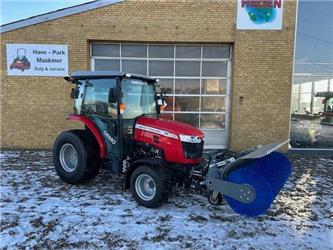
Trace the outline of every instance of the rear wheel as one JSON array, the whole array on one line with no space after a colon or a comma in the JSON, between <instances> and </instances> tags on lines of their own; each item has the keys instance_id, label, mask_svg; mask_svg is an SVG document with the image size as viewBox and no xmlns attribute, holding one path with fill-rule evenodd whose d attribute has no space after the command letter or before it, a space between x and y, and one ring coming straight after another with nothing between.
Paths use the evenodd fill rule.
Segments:
<instances>
[{"instance_id":1,"label":"rear wheel","mask_svg":"<svg viewBox=\"0 0 333 250\"><path fill-rule=\"evenodd\" d=\"M169 179L166 172L163 168L159 167L143 166L138 166L134 171L131 176L130 181L130 186L132 194L136 201L141 205L150 208L154 208L160 206L162 202L168 200L169 196Z\"/></svg>"},{"instance_id":2,"label":"rear wheel","mask_svg":"<svg viewBox=\"0 0 333 250\"><path fill-rule=\"evenodd\" d=\"M89 132L85 130L73 130L62 133L58 136L54 144L53 151L53 160L55 167L56 171L62 180L68 183L73 184L77 184L91 179L95 177L99 172L99 168L100 160L98 156L98 149L94 144L93 139Z\"/></svg>"}]
</instances>

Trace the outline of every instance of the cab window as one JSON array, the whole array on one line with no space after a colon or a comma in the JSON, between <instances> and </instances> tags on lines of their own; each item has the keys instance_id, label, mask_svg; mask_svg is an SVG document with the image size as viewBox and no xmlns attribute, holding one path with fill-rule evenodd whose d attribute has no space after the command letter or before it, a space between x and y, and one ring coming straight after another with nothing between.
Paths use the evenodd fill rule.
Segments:
<instances>
[{"instance_id":1,"label":"cab window","mask_svg":"<svg viewBox=\"0 0 333 250\"><path fill-rule=\"evenodd\" d=\"M85 82L85 93L81 110L82 114L89 115L94 114L106 117L115 118L117 117L117 108L116 103L110 104L108 101L108 97L110 88L114 88L116 85L116 80L111 78L107 78L105 79L91 79Z\"/></svg>"},{"instance_id":2,"label":"cab window","mask_svg":"<svg viewBox=\"0 0 333 250\"><path fill-rule=\"evenodd\" d=\"M154 85L142 80L136 79L124 79L122 83L122 90L123 94L121 102L125 105L126 108L122 118L132 119L144 114L156 114L156 107L155 92Z\"/></svg>"}]
</instances>

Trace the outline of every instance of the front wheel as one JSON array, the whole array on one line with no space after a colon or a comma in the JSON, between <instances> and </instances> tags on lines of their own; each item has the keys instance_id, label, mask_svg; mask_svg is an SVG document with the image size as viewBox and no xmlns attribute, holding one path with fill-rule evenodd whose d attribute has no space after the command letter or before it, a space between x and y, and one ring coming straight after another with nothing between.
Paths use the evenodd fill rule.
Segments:
<instances>
[{"instance_id":1,"label":"front wheel","mask_svg":"<svg viewBox=\"0 0 333 250\"><path fill-rule=\"evenodd\" d=\"M170 184L166 172L163 168L159 167L143 166L138 166L135 170L131 176L130 181L130 188L133 196L138 203L143 206L150 208L154 208L160 206L162 202L167 200L169 196L169 186Z\"/></svg>"}]
</instances>

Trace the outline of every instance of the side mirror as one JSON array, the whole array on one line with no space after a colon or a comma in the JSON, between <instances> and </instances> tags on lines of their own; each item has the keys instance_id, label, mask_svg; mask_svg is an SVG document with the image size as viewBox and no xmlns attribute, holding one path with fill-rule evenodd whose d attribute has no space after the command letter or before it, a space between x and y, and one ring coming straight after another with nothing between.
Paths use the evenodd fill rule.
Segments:
<instances>
[{"instance_id":1,"label":"side mirror","mask_svg":"<svg viewBox=\"0 0 333 250\"><path fill-rule=\"evenodd\" d=\"M109 96L108 100L109 98L109 103L116 103L117 101L117 90L114 88L110 88L109 92Z\"/></svg>"},{"instance_id":2,"label":"side mirror","mask_svg":"<svg viewBox=\"0 0 333 250\"><path fill-rule=\"evenodd\" d=\"M161 92L158 97L157 103L159 106L161 111L165 110L164 109L167 105L166 97L166 93L165 92Z\"/></svg>"},{"instance_id":3,"label":"side mirror","mask_svg":"<svg viewBox=\"0 0 333 250\"><path fill-rule=\"evenodd\" d=\"M77 99L79 95L79 89L77 88L72 88L71 90L70 97L74 99Z\"/></svg>"},{"instance_id":4,"label":"side mirror","mask_svg":"<svg viewBox=\"0 0 333 250\"><path fill-rule=\"evenodd\" d=\"M72 79L69 77L64 77L65 80L70 83L72 82Z\"/></svg>"}]
</instances>

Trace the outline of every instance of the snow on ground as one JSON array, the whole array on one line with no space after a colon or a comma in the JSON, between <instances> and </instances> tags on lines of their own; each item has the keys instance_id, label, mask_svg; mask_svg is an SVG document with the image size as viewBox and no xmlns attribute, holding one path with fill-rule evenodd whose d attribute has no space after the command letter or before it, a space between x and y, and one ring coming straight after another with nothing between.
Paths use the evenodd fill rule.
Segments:
<instances>
[{"instance_id":1,"label":"snow on ground","mask_svg":"<svg viewBox=\"0 0 333 250\"><path fill-rule=\"evenodd\" d=\"M0 248L71 248L80 249L84 248L163 249L193 248L206 249L214 248L223 249L333 249L333 158L314 157L310 158L292 156L294 171L285 187L271 207L268 214L254 219L237 215L226 205L218 207L211 206L204 197L194 193L183 191L171 198L168 203L157 209L148 209L137 205L129 191L123 191L121 179L104 171L93 181L85 185L71 186L61 181L55 173L50 152L6 151L1 153L1 198L0 209L1 215L0 238Z\"/></svg>"}]
</instances>

